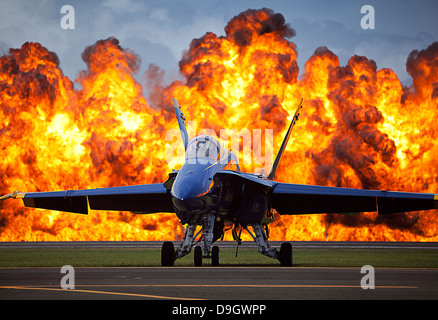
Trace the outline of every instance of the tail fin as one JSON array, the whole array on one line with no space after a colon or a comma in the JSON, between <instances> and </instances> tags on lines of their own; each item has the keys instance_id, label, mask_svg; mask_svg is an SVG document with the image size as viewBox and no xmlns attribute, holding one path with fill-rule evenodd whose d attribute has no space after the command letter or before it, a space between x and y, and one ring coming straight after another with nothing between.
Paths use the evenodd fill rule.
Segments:
<instances>
[{"instance_id":1,"label":"tail fin","mask_svg":"<svg viewBox=\"0 0 438 320\"><path fill-rule=\"evenodd\" d=\"M181 110L181 107L176 99L173 99L174 106L178 122L183 141L184 145L185 151L187 151L187 147L189 140L188 133L185 124L185 118Z\"/></svg>"},{"instance_id":2,"label":"tail fin","mask_svg":"<svg viewBox=\"0 0 438 320\"><path fill-rule=\"evenodd\" d=\"M268 179L273 180L282 155L285 149L290 137L292 129L298 119L299 115L299 111L302 107L303 98L301 101L295 113L291 123L286 134L275 160L271 170L268 176Z\"/></svg>"}]
</instances>

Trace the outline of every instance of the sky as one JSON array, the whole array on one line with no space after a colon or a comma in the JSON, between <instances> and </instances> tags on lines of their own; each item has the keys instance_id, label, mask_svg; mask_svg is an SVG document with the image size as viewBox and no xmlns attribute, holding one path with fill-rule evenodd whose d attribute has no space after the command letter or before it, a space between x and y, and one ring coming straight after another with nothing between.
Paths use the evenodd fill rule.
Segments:
<instances>
[{"instance_id":1,"label":"sky","mask_svg":"<svg viewBox=\"0 0 438 320\"><path fill-rule=\"evenodd\" d=\"M112 36L118 38L121 46L133 50L142 60L138 77L142 76L150 63L154 63L166 72L166 80L179 79L178 63L184 51L188 49L192 39L201 37L207 32L214 32L217 36L225 35L224 28L230 19L249 8L256 9L267 7L283 15L292 28L296 29L296 36L289 40L297 45L300 74L304 71L304 64L318 47L325 46L337 55L344 66L352 55L364 55L376 61L378 69L389 68L394 70L403 84L409 85L412 81L405 68L406 59L411 51L424 49L438 39L438 0L387 0L383 1L335 0L330 1L316 0L297 1L293 0L207 0L92 0L2 0L0 6L0 54L6 54L10 48L19 48L27 41L38 42L58 55L62 71L73 81L86 66L80 56L85 47ZM363 29L360 24L366 13L360 13L363 5L371 5L374 9L374 29ZM63 29L60 22L67 13L61 13L61 8L67 4L74 8L74 29Z\"/></svg>"}]
</instances>

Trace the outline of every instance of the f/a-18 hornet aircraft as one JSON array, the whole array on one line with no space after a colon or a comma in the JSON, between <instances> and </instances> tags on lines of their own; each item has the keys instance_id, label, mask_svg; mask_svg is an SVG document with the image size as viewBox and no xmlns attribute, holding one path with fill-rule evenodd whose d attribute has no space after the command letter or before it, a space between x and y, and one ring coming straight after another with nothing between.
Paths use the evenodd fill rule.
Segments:
<instances>
[{"instance_id":1,"label":"f/a-18 hornet aircraft","mask_svg":"<svg viewBox=\"0 0 438 320\"><path fill-rule=\"evenodd\" d=\"M268 224L274 221L274 210L281 215L310 214L322 213L335 214L344 214L377 211L379 215L438 208L438 194L367 190L283 183L279 183L273 180L281 158L289 139L293 127L298 119L299 112L302 107L302 100L296 111L268 176L241 172L234 153L224 148L213 136L199 135L189 141L185 120L177 100L173 99L176 114L186 153L185 162L179 171L172 171L164 183L82 190L22 193L17 191L1 197L0 201L10 198L22 199L26 207L37 208L87 214L89 209L100 210L130 211L135 213L148 214L163 212L171 212L177 215L183 225L187 224L184 236L176 251L173 242L167 241L162 244L161 260L162 266L173 266L175 260L189 254L194 245L194 264L201 267L204 258L211 258L211 264L217 267L220 263L219 246L212 246L225 232L225 224L234 225L233 234L235 240L240 244L240 236L235 229L240 226L252 236L261 254L279 260L282 266L292 266L292 246L289 242L282 243L280 250L271 247L268 241ZM228 170L232 162L237 170ZM200 241L202 246L195 246Z\"/></svg>"}]
</instances>

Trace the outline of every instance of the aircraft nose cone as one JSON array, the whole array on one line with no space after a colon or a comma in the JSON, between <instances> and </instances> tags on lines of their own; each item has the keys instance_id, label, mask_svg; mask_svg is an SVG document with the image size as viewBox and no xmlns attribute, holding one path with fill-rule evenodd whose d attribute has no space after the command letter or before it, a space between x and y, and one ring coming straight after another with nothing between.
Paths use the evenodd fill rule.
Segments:
<instances>
[{"instance_id":1,"label":"aircraft nose cone","mask_svg":"<svg viewBox=\"0 0 438 320\"><path fill-rule=\"evenodd\" d=\"M187 179L183 179L186 181L175 181L172 190L172 195L177 198L183 200L195 197L200 194L204 192L203 189L203 185L201 184L196 183L196 181L187 181Z\"/></svg>"},{"instance_id":2,"label":"aircraft nose cone","mask_svg":"<svg viewBox=\"0 0 438 320\"><path fill-rule=\"evenodd\" d=\"M202 195L208 191L203 184L199 185L195 184L184 184L182 183L177 185L177 187L172 189L172 198L174 205L183 211L187 212L200 210L204 209L205 205Z\"/></svg>"},{"instance_id":3,"label":"aircraft nose cone","mask_svg":"<svg viewBox=\"0 0 438 320\"><path fill-rule=\"evenodd\" d=\"M209 191L212 186L213 178L214 173L209 169L209 163L201 165L199 164L193 164L185 163L179 171L175 180L172 187L171 193L173 197L183 200L191 198L195 198Z\"/></svg>"},{"instance_id":4,"label":"aircraft nose cone","mask_svg":"<svg viewBox=\"0 0 438 320\"><path fill-rule=\"evenodd\" d=\"M178 173L171 190L172 200L175 206L181 211L188 212L202 211L206 209L206 205L205 200L202 196L208 193L214 187L213 178L215 173L214 168L211 163L201 163L191 164L186 162Z\"/></svg>"}]
</instances>

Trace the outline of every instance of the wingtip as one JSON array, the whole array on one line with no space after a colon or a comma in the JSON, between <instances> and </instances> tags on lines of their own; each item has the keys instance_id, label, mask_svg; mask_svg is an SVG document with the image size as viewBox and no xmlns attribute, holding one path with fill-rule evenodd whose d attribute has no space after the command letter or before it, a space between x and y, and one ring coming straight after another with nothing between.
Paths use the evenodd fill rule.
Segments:
<instances>
[{"instance_id":1,"label":"wingtip","mask_svg":"<svg viewBox=\"0 0 438 320\"><path fill-rule=\"evenodd\" d=\"M13 193L2 196L0 196L0 200L5 200L13 198L14 199L20 199L24 198L25 193L21 193L20 191L14 191Z\"/></svg>"}]
</instances>

